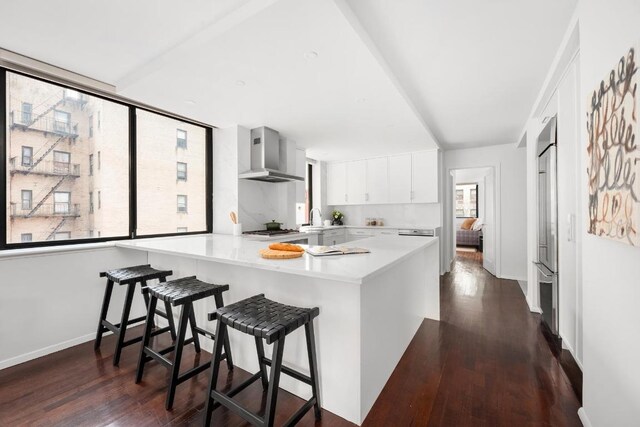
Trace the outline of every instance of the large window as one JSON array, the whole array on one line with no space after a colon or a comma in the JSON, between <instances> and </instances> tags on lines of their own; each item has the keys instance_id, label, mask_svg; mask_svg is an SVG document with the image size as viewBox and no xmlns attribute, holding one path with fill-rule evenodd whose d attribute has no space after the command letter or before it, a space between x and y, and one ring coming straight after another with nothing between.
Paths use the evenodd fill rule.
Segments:
<instances>
[{"instance_id":1,"label":"large window","mask_svg":"<svg viewBox=\"0 0 640 427\"><path fill-rule=\"evenodd\" d=\"M147 111L137 110L137 214L137 235L150 235L175 233L177 229L187 229L194 232L207 230L206 213L206 151L207 137L205 128ZM176 134L180 149L176 150ZM186 145L187 134L189 139Z\"/></svg>"},{"instance_id":2,"label":"large window","mask_svg":"<svg viewBox=\"0 0 640 427\"><path fill-rule=\"evenodd\" d=\"M4 177L7 181L7 203L14 204L20 199L21 210L10 210L6 226L6 244L27 243L24 236L29 234L31 243L65 239L79 240L91 238L90 230L100 228L105 237L129 236L129 108L122 104L64 89L60 86L7 71L6 76L7 101L5 118L9 119L6 136L6 151L9 158L9 169ZM88 193L95 187L110 188L112 196L99 214L89 216L91 201ZM109 111L109 121L103 124L110 131L89 139L90 118L97 111ZM91 176L91 159L94 153L103 146L110 155L104 159L104 169L99 177Z\"/></svg>"},{"instance_id":3,"label":"large window","mask_svg":"<svg viewBox=\"0 0 640 427\"><path fill-rule=\"evenodd\" d=\"M474 183L471 184L457 184L455 193L456 197L456 203L455 207L456 213L456 217L461 218L467 218L469 217L478 218L478 185Z\"/></svg>"},{"instance_id":4,"label":"large window","mask_svg":"<svg viewBox=\"0 0 640 427\"><path fill-rule=\"evenodd\" d=\"M0 175L0 187L6 188L6 209L0 213L0 249L43 245L66 244L80 241L134 238L142 236L205 232L211 232L211 183L211 128L137 107L125 101L93 95L1 68L0 77L5 79L5 99L0 101L1 128L6 130L0 145L7 154L5 173ZM135 154L136 162L132 165L130 160ZM135 194L134 205L129 204Z\"/></svg>"}]
</instances>

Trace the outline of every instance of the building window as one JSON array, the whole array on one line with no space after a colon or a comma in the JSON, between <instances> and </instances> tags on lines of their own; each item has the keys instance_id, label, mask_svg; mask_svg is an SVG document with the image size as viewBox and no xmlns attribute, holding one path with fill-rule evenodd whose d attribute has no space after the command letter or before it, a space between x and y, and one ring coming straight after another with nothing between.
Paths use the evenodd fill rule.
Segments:
<instances>
[{"instance_id":1,"label":"building window","mask_svg":"<svg viewBox=\"0 0 640 427\"><path fill-rule=\"evenodd\" d=\"M187 181L187 163L177 162L177 180Z\"/></svg>"},{"instance_id":2,"label":"building window","mask_svg":"<svg viewBox=\"0 0 640 427\"><path fill-rule=\"evenodd\" d=\"M89 118L89 127L88 131L89 133L89 138L92 138L93 136L93 122L94 118L93 115L90 115Z\"/></svg>"},{"instance_id":3,"label":"building window","mask_svg":"<svg viewBox=\"0 0 640 427\"><path fill-rule=\"evenodd\" d=\"M100 170L101 168L101 153L99 150L97 153L97 169Z\"/></svg>"},{"instance_id":4,"label":"building window","mask_svg":"<svg viewBox=\"0 0 640 427\"><path fill-rule=\"evenodd\" d=\"M33 147L27 146L22 146L22 158L21 162L22 166L31 166L33 163Z\"/></svg>"},{"instance_id":5,"label":"building window","mask_svg":"<svg viewBox=\"0 0 640 427\"><path fill-rule=\"evenodd\" d=\"M97 199L98 209L101 209L101 191L98 191L97 194Z\"/></svg>"},{"instance_id":6,"label":"building window","mask_svg":"<svg viewBox=\"0 0 640 427\"><path fill-rule=\"evenodd\" d=\"M65 174L69 173L70 169L70 158L71 154L68 152L58 151L54 151L53 154L54 168L54 172L60 174Z\"/></svg>"},{"instance_id":7,"label":"building window","mask_svg":"<svg viewBox=\"0 0 640 427\"><path fill-rule=\"evenodd\" d=\"M94 213L94 207L93 196L93 192L89 192L89 213Z\"/></svg>"},{"instance_id":8,"label":"building window","mask_svg":"<svg viewBox=\"0 0 640 427\"><path fill-rule=\"evenodd\" d=\"M71 89L65 88L64 93L64 98L68 100L78 101L81 100L82 96L80 92Z\"/></svg>"},{"instance_id":9,"label":"building window","mask_svg":"<svg viewBox=\"0 0 640 427\"><path fill-rule=\"evenodd\" d=\"M32 208L32 190L22 190L21 193L21 209L24 210L31 210Z\"/></svg>"},{"instance_id":10,"label":"building window","mask_svg":"<svg viewBox=\"0 0 640 427\"><path fill-rule=\"evenodd\" d=\"M101 128L101 113L99 110L97 113L97 129L100 130Z\"/></svg>"},{"instance_id":11,"label":"building window","mask_svg":"<svg viewBox=\"0 0 640 427\"><path fill-rule=\"evenodd\" d=\"M27 102L23 102L22 105L21 115L21 119L22 123L27 125L31 124L32 118L32 104Z\"/></svg>"},{"instance_id":12,"label":"building window","mask_svg":"<svg viewBox=\"0 0 640 427\"><path fill-rule=\"evenodd\" d=\"M21 236L21 242L31 242L32 240L32 233L22 233Z\"/></svg>"},{"instance_id":13,"label":"building window","mask_svg":"<svg viewBox=\"0 0 640 427\"><path fill-rule=\"evenodd\" d=\"M177 232L180 233L184 233L188 232L188 227L177 227Z\"/></svg>"},{"instance_id":14,"label":"building window","mask_svg":"<svg viewBox=\"0 0 640 427\"><path fill-rule=\"evenodd\" d=\"M54 130L57 132L66 133L70 133L70 113L58 110L54 110Z\"/></svg>"},{"instance_id":15,"label":"building window","mask_svg":"<svg viewBox=\"0 0 640 427\"><path fill-rule=\"evenodd\" d=\"M94 230L89 230L89 236L90 238L94 237Z\"/></svg>"},{"instance_id":16,"label":"building window","mask_svg":"<svg viewBox=\"0 0 640 427\"><path fill-rule=\"evenodd\" d=\"M143 110L137 110L136 136L137 196L137 236L145 236L176 233L177 226L188 227L189 232L207 232L207 220L207 129L203 127ZM184 131L181 136L188 139L188 163L182 149L176 154L176 135L172 132L159 132L158 129L176 129ZM158 212L162 212L163 221L158 221Z\"/></svg>"},{"instance_id":17,"label":"building window","mask_svg":"<svg viewBox=\"0 0 640 427\"><path fill-rule=\"evenodd\" d=\"M180 148L187 148L187 131L179 129L177 129L177 147Z\"/></svg>"},{"instance_id":18,"label":"building window","mask_svg":"<svg viewBox=\"0 0 640 427\"><path fill-rule=\"evenodd\" d=\"M54 214L68 214L71 212L70 205L71 205L70 201L71 193L69 192L60 192L56 191L54 194Z\"/></svg>"},{"instance_id":19,"label":"building window","mask_svg":"<svg viewBox=\"0 0 640 427\"><path fill-rule=\"evenodd\" d=\"M185 195L178 195L177 198L177 212L182 213L186 213L187 211L187 196Z\"/></svg>"},{"instance_id":20,"label":"building window","mask_svg":"<svg viewBox=\"0 0 640 427\"><path fill-rule=\"evenodd\" d=\"M93 154L90 154L89 157L89 176L92 176L93 174Z\"/></svg>"},{"instance_id":21,"label":"building window","mask_svg":"<svg viewBox=\"0 0 640 427\"><path fill-rule=\"evenodd\" d=\"M456 217L461 218L467 218L469 217L478 218L478 186L475 182L470 184L456 184Z\"/></svg>"},{"instance_id":22,"label":"building window","mask_svg":"<svg viewBox=\"0 0 640 427\"><path fill-rule=\"evenodd\" d=\"M56 232L54 235L54 240L67 240L71 238L71 232L67 231L63 232Z\"/></svg>"}]
</instances>

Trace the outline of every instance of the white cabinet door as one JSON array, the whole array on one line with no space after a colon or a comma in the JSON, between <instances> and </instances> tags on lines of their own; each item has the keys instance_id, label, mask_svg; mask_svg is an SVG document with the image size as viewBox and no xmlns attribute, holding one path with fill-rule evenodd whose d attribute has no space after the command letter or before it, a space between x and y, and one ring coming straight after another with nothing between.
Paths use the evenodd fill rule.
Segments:
<instances>
[{"instance_id":1,"label":"white cabinet door","mask_svg":"<svg viewBox=\"0 0 640 427\"><path fill-rule=\"evenodd\" d=\"M327 163L327 205L345 205L347 197L346 176L346 162L341 162L337 163Z\"/></svg>"},{"instance_id":2,"label":"white cabinet door","mask_svg":"<svg viewBox=\"0 0 640 427\"><path fill-rule=\"evenodd\" d=\"M411 201L414 203L438 203L438 154L437 150L426 151L412 153L412 196Z\"/></svg>"},{"instance_id":3,"label":"white cabinet door","mask_svg":"<svg viewBox=\"0 0 640 427\"><path fill-rule=\"evenodd\" d=\"M389 203L410 203L411 201L412 188L411 184L412 180L411 165L412 161L411 154L403 154L405 155L390 156L388 159L389 191Z\"/></svg>"},{"instance_id":4,"label":"white cabinet door","mask_svg":"<svg viewBox=\"0 0 640 427\"><path fill-rule=\"evenodd\" d=\"M346 163L347 177L347 204L364 204L365 200L366 186L366 160L358 160L356 161L351 161Z\"/></svg>"},{"instance_id":5,"label":"white cabinet door","mask_svg":"<svg viewBox=\"0 0 640 427\"><path fill-rule=\"evenodd\" d=\"M379 204L388 203L389 199L388 162L388 157L383 157L366 160L366 185L365 202L371 204Z\"/></svg>"}]
</instances>

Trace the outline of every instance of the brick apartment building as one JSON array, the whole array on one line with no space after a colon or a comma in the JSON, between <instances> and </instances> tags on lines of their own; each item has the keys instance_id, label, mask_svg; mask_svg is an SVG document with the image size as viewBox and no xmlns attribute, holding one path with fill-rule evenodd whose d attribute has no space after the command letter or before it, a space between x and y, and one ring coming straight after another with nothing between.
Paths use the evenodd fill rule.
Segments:
<instances>
[{"instance_id":1,"label":"brick apartment building","mask_svg":"<svg viewBox=\"0 0 640 427\"><path fill-rule=\"evenodd\" d=\"M128 106L13 73L8 73L7 172L10 176L7 185L8 208L7 223L7 241L11 243L98 237L127 236L129 231L129 145ZM203 128L142 110L137 110L137 153L138 235L198 231L206 229L205 172L205 152L206 134Z\"/></svg>"}]
</instances>

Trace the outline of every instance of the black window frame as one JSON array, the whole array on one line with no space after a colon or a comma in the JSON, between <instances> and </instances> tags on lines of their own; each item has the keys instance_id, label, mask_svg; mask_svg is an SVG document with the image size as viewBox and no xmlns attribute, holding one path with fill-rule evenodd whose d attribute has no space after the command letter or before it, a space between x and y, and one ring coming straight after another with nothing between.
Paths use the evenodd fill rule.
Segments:
<instances>
[{"instance_id":1,"label":"black window frame","mask_svg":"<svg viewBox=\"0 0 640 427\"><path fill-rule=\"evenodd\" d=\"M0 209L0 250L8 250L39 247L61 246L74 245L86 243L97 243L121 240L132 240L144 238L165 237L213 233L213 129L216 127L152 107L148 107L121 97L112 97L101 91L72 86L66 82L56 78L42 75L36 71L31 72L4 66L0 66L0 154L6 159L0 162L0 197L8 208L7 182L9 178L7 168L8 140L7 127L8 75L10 73L51 84L66 90L72 90L78 92L81 98L87 95L116 103L128 108L129 114L128 126L129 130L128 146L129 162L128 168L129 176L129 186L123 190L129 192L129 227L127 235L104 237L97 231L98 238L71 238L67 240L51 240L31 242L8 242L7 230L7 219L8 209ZM137 123L136 114L138 110L146 111L205 129L205 229L181 233L177 232L171 232L145 235L137 233L137 165L136 161ZM100 167L100 156L98 154L98 170ZM72 121L69 116L69 126Z\"/></svg>"}]
</instances>

